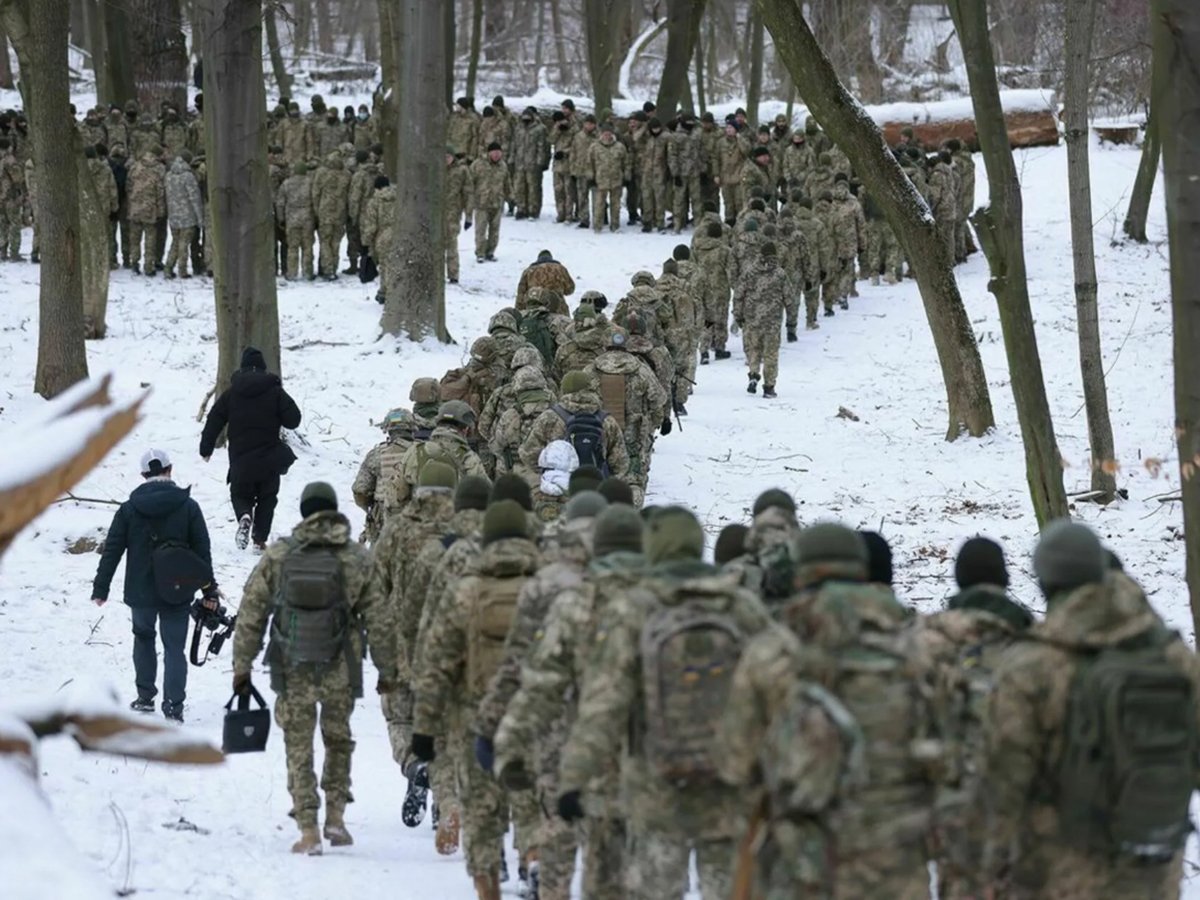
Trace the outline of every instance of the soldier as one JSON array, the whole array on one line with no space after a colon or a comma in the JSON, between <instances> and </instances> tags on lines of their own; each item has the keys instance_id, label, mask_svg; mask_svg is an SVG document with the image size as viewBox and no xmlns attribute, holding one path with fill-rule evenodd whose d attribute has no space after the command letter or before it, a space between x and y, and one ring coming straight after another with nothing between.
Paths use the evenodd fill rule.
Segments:
<instances>
[{"instance_id":1,"label":"soldier","mask_svg":"<svg viewBox=\"0 0 1200 900\"><path fill-rule=\"evenodd\" d=\"M831 140L822 130L814 117L810 115L806 117L805 128L806 141L812 150L814 156L819 157L821 153L829 152L833 145Z\"/></svg>"},{"instance_id":2,"label":"soldier","mask_svg":"<svg viewBox=\"0 0 1200 900\"><path fill-rule=\"evenodd\" d=\"M347 238L349 265L343 274L352 275L357 274L360 257L364 254L361 227L367 204L374 189L374 181L381 171L379 165L371 159L369 151L365 149L358 149L355 153L355 166L350 178L347 209ZM447 201L448 205L452 202L451 179L447 179Z\"/></svg>"},{"instance_id":3,"label":"soldier","mask_svg":"<svg viewBox=\"0 0 1200 900\"><path fill-rule=\"evenodd\" d=\"M157 254L156 245L156 229L158 220L166 215L165 170L156 153L146 152L131 168L128 181L131 232L132 269L136 275L142 273L141 266L143 235L146 266L145 275L151 277L155 274L154 261Z\"/></svg>"},{"instance_id":4,"label":"soldier","mask_svg":"<svg viewBox=\"0 0 1200 900\"><path fill-rule=\"evenodd\" d=\"M527 294L530 288L535 287L544 288L562 297L570 296L575 291L575 283L569 272L562 263L554 259L549 249L543 249L538 254L537 259L522 272L517 289L515 307L519 312L525 308ZM565 302L564 307L552 311L559 313L566 314Z\"/></svg>"},{"instance_id":5,"label":"soldier","mask_svg":"<svg viewBox=\"0 0 1200 900\"><path fill-rule=\"evenodd\" d=\"M342 144L350 142L351 136L348 128L340 119L338 111L335 107L327 110L323 121L314 124L314 131L316 136L315 147L318 158L327 159L329 154L337 152Z\"/></svg>"},{"instance_id":6,"label":"soldier","mask_svg":"<svg viewBox=\"0 0 1200 900\"><path fill-rule=\"evenodd\" d=\"M102 110L97 106L86 111L84 118L77 128L82 139L84 148L92 147L100 143L107 143L108 139L102 114Z\"/></svg>"},{"instance_id":7,"label":"soldier","mask_svg":"<svg viewBox=\"0 0 1200 900\"><path fill-rule=\"evenodd\" d=\"M167 159L172 160L188 147L188 128L180 119L178 111L173 107L167 107L163 113L161 130L162 138L161 143L164 148Z\"/></svg>"},{"instance_id":8,"label":"soldier","mask_svg":"<svg viewBox=\"0 0 1200 900\"><path fill-rule=\"evenodd\" d=\"M960 201L955 192L952 164L953 159L949 151L941 151L937 156L928 177L928 191L927 198L935 221L937 234L947 249L948 257L952 262L955 258L955 232Z\"/></svg>"},{"instance_id":9,"label":"soldier","mask_svg":"<svg viewBox=\"0 0 1200 900\"><path fill-rule=\"evenodd\" d=\"M756 216L746 219L741 230L736 232L731 249L730 256L729 281L732 289L734 316L736 328L740 330L741 324L737 322L737 310L741 308L745 294L751 284L749 273L753 270L760 255L760 249L765 240L760 230L760 221Z\"/></svg>"},{"instance_id":10,"label":"soldier","mask_svg":"<svg viewBox=\"0 0 1200 900\"><path fill-rule=\"evenodd\" d=\"M276 215L284 224L287 235L287 262L285 278L290 281L303 277L311 281L316 277L313 271L313 230L314 224L312 188L307 164L299 161L292 166L292 174L282 183L276 205Z\"/></svg>"},{"instance_id":11,"label":"soldier","mask_svg":"<svg viewBox=\"0 0 1200 900\"><path fill-rule=\"evenodd\" d=\"M561 223L575 220L577 213L577 202L575 192L575 184L571 175L570 150L575 135L570 121L562 110L556 110L552 115L553 125L549 135L552 160L552 175L557 215L556 222Z\"/></svg>"},{"instance_id":12,"label":"soldier","mask_svg":"<svg viewBox=\"0 0 1200 900\"><path fill-rule=\"evenodd\" d=\"M974 159L969 149L958 138L953 138L946 142L946 148L952 155L953 167L960 177L959 201L956 231L956 258L958 262L963 262L977 250L972 234L969 220L974 208L976 175Z\"/></svg>"},{"instance_id":13,"label":"soldier","mask_svg":"<svg viewBox=\"0 0 1200 900\"><path fill-rule=\"evenodd\" d=\"M879 285L881 274L885 282L890 285L898 283L902 279L903 269L903 254L895 235L882 210L872 196L864 190L860 190L859 197L866 223L868 250L867 270L871 273L872 284Z\"/></svg>"},{"instance_id":14,"label":"soldier","mask_svg":"<svg viewBox=\"0 0 1200 900\"><path fill-rule=\"evenodd\" d=\"M384 302L384 294L393 258L393 231L395 220L396 192L386 175L377 175L374 184L374 192L367 203L362 220L361 231L363 245L371 257L376 262L380 272L380 288L375 299L380 303Z\"/></svg>"},{"instance_id":15,"label":"soldier","mask_svg":"<svg viewBox=\"0 0 1200 900\"><path fill-rule=\"evenodd\" d=\"M376 120L371 116L370 109L364 104L359 104L353 126L353 144L357 150L369 150L378 140Z\"/></svg>"},{"instance_id":16,"label":"soldier","mask_svg":"<svg viewBox=\"0 0 1200 900\"><path fill-rule=\"evenodd\" d=\"M596 308L597 303L602 310L607 301L603 295L589 290L584 295L573 317L573 321L567 332L565 339L556 352L554 370L560 372L586 369L601 354L607 349L613 332L611 324Z\"/></svg>"},{"instance_id":17,"label":"soldier","mask_svg":"<svg viewBox=\"0 0 1200 900\"><path fill-rule=\"evenodd\" d=\"M807 271L804 295L806 314L806 329L818 330L817 313L820 306L822 285L827 281L827 273L833 269L834 249L832 240L824 221L813 213L811 199L803 195L797 196L794 192L793 200L789 205L796 221L798 231L804 232L809 250L809 264L813 267Z\"/></svg>"},{"instance_id":18,"label":"soldier","mask_svg":"<svg viewBox=\"0 0 1200 900\"><path fill-rule=\"evenodd\" d=\"M804 189L808 175L813 168L814 160L811 148L808 146L805 133L798 130L791 133L789 141L783 149L780 163L782 178L789 190Z\"/></svg>"},{"instance_id":19,"label":"soldier","mask_svg":"<svg viewBox=\"0 0 1200 900\"><path fill-rule=\"evenodd\" d=\"M189 278L188 259L191 244L196 231L204 220L204 213L199 186L190 166L191 153L184 149L173 161L166 177L166 203L168 220L171 232L171 246L165 261L165 277L173 280L176 276L176 264L182 278Z\"/></svg>"},{"instance_id":20,"label":"soldier","mask_svg":"<svg viewBox=\"0 0 1200 900\"><path fill-rule=\"evenodd\" d=\"M538 118L536 109L529 107L522 112L519 124L514 131L514 151L513 155L514 179L513 191L516 199L516 218L539 218L543 202L542 189L543 174L550 165L550 145L546 127Z\"/></svg>"},{"instance_id":21,"label":"soldier","mask_svg":"<svg viewBox=\"0 0 1200 900\"><path fill-rule=\"evenodd\" d=\"M674 189L674 232L678 235L689 221L689 206L692 219L700 219L702 202L700 179L706 164L701 133L695 129L695 118L690 114L685 114L680 121L681 132L668 146L668 168Z\"/></svg>"},{"instance_id":22,"label":"soldier","mask_svg":"<svg viewBox=\"0 0 1200 900\"><path fill-rule=\"evenodd\" d=\"M500 223L504 208L504 202L510 190L508 168L503 159L503 150L498 142L494 141L487 145L487 156L477 160L471 165L472 191L475 203L474 221L476 225L475 246L477 262L495 261L495 252L499 237Z\"/></svg>"},{"instance_id":23,"label":"soldier","mask_svg":"<svg viewBox=\"0 0 1200 900\"><path fill-rule=\"evenodd\" d=\"M135 163L143 158L146 153L158 153L161 145L161 135L157 125L150 115L142 116L137 101L131 100L125 104L125 115L129 128L129 142L127 146L129 157Z\"/></svg>"},{"instance_id":24,"label":"soldier","mask_svg":"<svg viewBox=\"0 0 1200 900\"><path fill-rule=\"evenodd\" d=\"M719 153L723 132L717 128L712 111L705 111L700 118L700 137L702 143L704 166L701 178L701 192L702 208L709 204L720 205L720 192L717 183L720 162Z\"/></svg>"},{"instance_id":25,"label":"soldier","mask_svg":"<svg viewBox=\"0 0 1200 900\"><path fill-rule=\"evenodd\" d=\"M748 196L754 187L760 188L764 193L764 197L774 190L772 163L769 149L760 143L751 150L748 164L743 166L741 187L744 196Z\"/></svg>"},{"instance_id":26,"label":"soldier","mask_svg":"<svg viewBox=\"0 0 1200 900\"><path fill-rule=\"evenodd\" d=\"M835 270L832 276L833 294L825 298L826 316L832 315L834 299L842 309L848 309L848 299L855 280L855 260L867 247L865 218L860 203L850 194L847 177L840 172L836 177L833 195L833 202L829 221L833 246Z\"/></svg>"},{"instance_id":27,"label":"soldier","mask_svg":"<svg viewBox=\"0 0 1200 900\"><path fill-rule=\"evenodd\" d=\"M590 183L593 179L591 149L598 139L596 116L589 114L584 118L582 126L575 134L571 145L569 157L572 176L574 177L578 210L579 228L590 227L589 201L591 187Z\"/></svg>"},{"instance_id":28,"label":"soldier","mask_svg":"<svg viewBox=\"0 0 1200 900\"><path fill-rule=\"evenodd\" d=\"M351 801L350 769L353 746L349 722L356 698L362 696L362 667L364 631L379 675L377 691L385 696L396 688L396 663L391 636L393 629L385 602L371 589L368 552L352 540L349 521L337 509L337 498L332 486L318 482L307 485L302 494L300 508L303 519L290 536L269 547L251 574L240 605L233 652L233 691L240 695L252 692L251 670L270 620L272 626L267 658L276 695L275 718L284 733L292 811L301 834L291 851L309 855L321 855L322 843L317 827L320 804L314 767L312 739L319 715L326 756L321 783L326 801L324 836L336 847L354 843L344 821L345 805Z\"/></svg>"},{"instance_id":29,"label":"soldier","mask_svg":"<svg viewBox=\"0 0 1200 900\"><path fill-rule=\"evenodd\" d=\"M820 197L824 192L828 191L832 193L836 175L832 167L832 158L827 151L822 153L817 157L817 161L810 171L803 186L806 195L815 199Z\"/></svg>"},{"instance_id":30,"label":"soldier","mask_svg":"<svg viewBox=\"0 0 1200 900\"><path fill-rule=\"evenodd\" d=\"M348 211L348 199L351 176L345 169L340 153L335 149L327 154L324 164L312 178L312 202L320 247L319 262L319 272L328 281L336 280L341 241L344 234Z\"/></svg>"},{"instance_id":31,"label":"soldier","mask_svg":"<svg viewBox=\"0 0 1200 900\"><path fill-rule=\"evenodd\" d=\"M497 474L516 474L528 481L531 487L537 483L537 472L522 463L519 454L520 444L538 417L556 402L555 393L548 383L542 369L537 366L524 366L516 371L512 381L514 392L510 405L499 414L489 435L489 446L496 462Z\"/></svg>"},{"instance_id":32,"label":"soldier","mask_svg":"<svg viewBox=\"0 0 1200 900\"><path fill-rule=\"evenodd\" d=\"M797 341L799 305L803 297L809 293L820 277L819 248L809 242L808 233L797 220L793 210L790 205L781 211L781 234L789 249L789 262L786 269L789 279L786 328L788 342ZM815 308L812 315L815 321Z\"/></svg>"},{"instance_id":33,"label":"soldier","mask_svg":"<svg viewBox=\"0 0 1200 900\"><path fill-rule=\"evenodd\" d=\"M286 118L279 124L277 140L282 147L285 163L293 167L299 163L305 163L316 155L316 144L310 123L301 118L299 104L293 101L288 105Z\"/></svg>"},{"instance_id":34,"label":"soldier","mask_svg":"<svg viewBox=\"0 0 1200 900\"><path fill-rule=\"evenodd\" d=\"M420 472L429 460L436 460L452 467L459 478L471 475L487 478L486 470L479 456L469 445L467 435L475 425L477 416L468 404L460 400L447 400L439 408L436 424L427 440L416 443L405 453L398 477L392 479L385 489L385 522L404 511L419 481Z\"/></svg>"},{"instance_id":35,"label":"soldier","mask_svg":"<svg viewBox=\"0 0 1200 900\"><path fill-rule=\"evenodd\" d=\"M131 264L130 251L130 232L128 187L128 169L126 165L126 147L119 144L111 148L108 162L112 171L118 194L118 211L110 230L110 268L117 268L119 248L120 254L120 263L122 267L129 268Z\"/></svg>"},{"instance_id":36,"label":"soldier","mask_svg":"<svg viewBox=\"0 0 1200 900\"><path fill-rule=\"evenodd\" d=\"M606 122L601 128L599 140L592 143L589 149L590 160L588 185L592 190L592 226L595 233L600 233L607 216L611 232L619 232L621 192L623 185L630 180L630 161L625 146L616 140L612 125Z\"/></svg>"},{"instance_id":37,"label":"soldier","mask_svg":"<svg viewBox=\"0 0 1200 900\"><path fill-rule=\"evenodd\" d=\"M389 410L381 424L387 438L368 452L361 465L352 487L352 491L355 502L367 515L362 540L366 543L374 543L383 527L384 509L384 485L399 474L400 465L405 454L414 441L415 421L411 411L401 408Z\"/></svg>"},{"instance_id":38,"label":"soldier","mask_svg":"<svg viewBox=\"0 0 1200 900\"><path fill-rule=\"evenodd\" d=\"M0 139L0 260L23 261L21 254L21 232L27 198L24 166L16 159L10 138L4 137Z\"/></svg>"},{"instance_id":39,"label":"soldier","mask_svg":"<svg viewBox=\"0 0 1200 900\"><path fill-rule=\"evenodd\" d=\"M447 121L447 145L453 149L454 154L468 160L474 160L480 156L480 144L479 139L480 123L478 114L474 110L473 98L459 97L452 108Z\"/></svg>"},{"instance_id":40,"label":"soldier","mask_svg":"<svg viewBox=\"0 0 1200 900\"><path fill-rule=\"evenodd\" d=\"M499 144L507 155L512 148L513 131L509 118L503 113L502 108L498 108L493 105L484 106L479 134L479 145L486 150L487 146L494 142Z\"/></svg>"},{"instance_id":41,"label":"soldier","mask_svg":"<svg viewBox=\"0 0 1200 900\"><path fill-rule=\"evenodd\" d=\"M662 124L657 117L648 120L638 152L638 181L640 190L642 231L648 233L656 229L661 233L665 231L665 221L668 177L668 139L663 133Z\"/></svg>"},{"instance_id":42,"label":"soldier","mask_svg":"<svg viewBox=\"0 0 1200 900\"><path fill-rule=\"evenodd\" d=\"M663 272L655 284L666 299L670 314L670 319L665 336L667 345L671 349L675 367L677 382L673 391L673 411L678 415L686 415L685 402L693 384L696 367L696 351L703 326L702 312L698 307L692 287L681 275L680 262L673 258L664 262ZM687 253L687 246L679 245ZM685 264L691 266L690 259Z\"/></svg>"},{"instance_id":43,"label":"soldier","mask_svg":"<svg viewBox=\"0 0 1200 900\"><path fill-rule=\"evenodd\" d=\"M622 752L622 735L633 735L621 758L624 811L628 818L631 857L627 862L628 894L640 897L681 897L687 885L688 855L695 850L704 900L731 895L733 844L743 827L748 804L740 792L717 781L713 747L716 720L710 713L724 707L733 668L745 641L769 626L769 618L759 601L702 559L704 535L697 519L685 509L670 506L651 515L643 540L649 571L639 588L613 595L600 620L576 718L561 758L558 810L569 822L584 818L583 794Z\"/></svg>"},{"instance_id":44,"label":"soldier","mask_svg":"<svg viewBox=\"0 0 1200 900\"><path fill-rule=\"evenodd\" d=\"M745 347L749 372L748 393L756 393L760 377L763 382L763 398L775 398L781 328L786 307L786 276L779 265L775 245L768 241L760 247L758 263L745 274L749 283L739 304L735 298L734 317L744 332L743 342Z\"/></svg>"},{"instance_id":45,"label":"soldier","mask_svg":"<svg viewBox=\"0 0 1200 900\"><path fill-rule=\"evenodd\" d=\"M739 134L735 124L727 122L721 139L718 143L716 170L716 182L720 188L725 220L731 223L746 204L742 184L743 169L747 161L747 150Z\"/></svg>"},{"instance_id":46,"label":"soldier","mask_svg":"<svg viewBox=\"0 0 1200 900\"><path fill-rule=\"evenodd\" d=\"M128 147L130 143L130 129L122 110L118 105L112 104L104 124L107 139L105 143L111 151L118 143L123 147Z\"/></svg>"},{"instance_id":47,"label":"soldier","mask_svg":"<svg viewBox=\"0 0 1200 900\"><path fill-rule=\"evenodd\" d=\"M513 355L519 350L530 345L522 335L519 329L519 322L522 317L518 311L512 308L504 308L495 313L489 321L488 334L496 341L499 354L499 359L508 370L513 370Z\"/></svg>"},{"instance_id":48,"label":"soldier","mask_svg":"<svg viewBox=\"0 0 1200 900\"><path fill-rule=\"evenodd\" d=\"M458 237L460 230L468 230L472 224L471 217L474 209L473 184L470 168L462 157L454 154L448 146L446 157L447 168L445 206L445 260L448 283L457 284L460 276Z\"/></svg>"},{"instance_id":49,"label":"soldier","mask_svg":"<svg viewBox=\"0 0 1200 900\"><path fill-rule=\"evenodd\" d=\"M700 364L709 365L710 349L717 360L729 359L732 354L727 350L730 291L729 281L730 253L722 225L718 222L711 222L702 230L698 227L692 243L692 254L697 266L697 295L701 301L704 327L700 347Z\"/></svg>"},{"instance_id":50,"label":"soldier","mask_svg":"<svg viewBox=\"0 0 1200 900\"><path fill-rule=\"evenodd\" d=\"M503 658L504 642L515 613L519 594L538 567L538 551L530 536L525 510L514 501L503 501L490 505L483 520L482 549L476 572L461 580L446 603L429 623L423 649L428 665L418 676L415 687L413 754L426 763L436 759L435 737L446 735L446 709L458 683L464 682L467 705L476 706ZM500 875L496 851L508 827L508 797L503 788L477 765L472 752L465 749L460 766L467 866L480 900L500 900Z\"/></svg>"},{"instance_id":51,"label":"soldier","mask_svg":"<svg viewBox=\"0 0 1200 900\"><path fill-rule=\"evenodd\" d=\"M600 397L587 375L579 371L571 371L564 376L561 383L558 402L537 418L522 443L519 452L520 460L531 469L537 469L542 452L552 441L568 441L579 455L579 464L595 466L607 476L612 475L628 480L630 461L621 425L603 410Z\"/></svg>"},{"instance_id":52,"label":"soldier","mask_svg":"<svg viewBox=\"0 0 1200 900\"><path fill-rule=\"evenodd\" d=\"M634 274L631 279L632 290L618 303L612 318L614 323L631 331L627 321L628 315L634 311L640 311L645 319L646 332L656 345L663 345L665 341L665 331L672 321L672 312L662 292L657 289L654 276L649 271L641 270Z\"/></svg>"},{"instance_id":53,"label":"soldier","mask_svg":"<svg viewBox=\"0 0 1200 900\"><path fill-rule=\"evenodd\" d=\"M102 143L90 149L94 155L88 157L88 147L84 151L88 161L88 166L97 195L100 211L104 214L108 237L109 250L115 249L114 231L120 207L120 194L113 169L109 163L107 146Z\"/></svg>"}]
</instances>

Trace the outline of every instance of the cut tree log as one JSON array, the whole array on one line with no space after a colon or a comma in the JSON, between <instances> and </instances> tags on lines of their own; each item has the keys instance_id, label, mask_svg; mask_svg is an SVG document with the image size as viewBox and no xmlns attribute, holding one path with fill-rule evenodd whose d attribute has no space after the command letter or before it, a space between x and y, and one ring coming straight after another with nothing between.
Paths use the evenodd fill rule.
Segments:
<instances>
[{"instance_id":1,"label":"cut tree log","mask_svg":"<svg viewBox=\"0 0 1200 900\"><path fill-rule=\"evenodd\" d=\"M927 103L899 103L867 107L868 112L884 133L885 140L892 146L899 144L903 128L912 128L915 138L928 148L938 148L946 139L957 138L973 149L979 149L973 110L968 99ZM1014 90L1000 92L1011 147L1032 147L1057 145L1059 141L1058 121L1049 94L1038 90Z\"/></svg>"}]
</instances>

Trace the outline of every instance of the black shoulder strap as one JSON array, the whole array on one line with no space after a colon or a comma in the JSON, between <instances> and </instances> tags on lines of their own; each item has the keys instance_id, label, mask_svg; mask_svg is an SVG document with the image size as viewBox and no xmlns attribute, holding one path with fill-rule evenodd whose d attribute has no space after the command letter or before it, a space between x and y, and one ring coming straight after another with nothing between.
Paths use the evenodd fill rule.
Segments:
<instances>
[{"instance_id":1,"label":"black shoulder strap","mask_svg":"<svg viewBox=\"0 0 1200 900\"><path fill-rule=\"evenodd\" d=\"M551 406L551 410L553 411L563 420L564 424L569 425L571 418L571 414L563 407L559 404L555 404Z\"/></svg>"}]
</instances>

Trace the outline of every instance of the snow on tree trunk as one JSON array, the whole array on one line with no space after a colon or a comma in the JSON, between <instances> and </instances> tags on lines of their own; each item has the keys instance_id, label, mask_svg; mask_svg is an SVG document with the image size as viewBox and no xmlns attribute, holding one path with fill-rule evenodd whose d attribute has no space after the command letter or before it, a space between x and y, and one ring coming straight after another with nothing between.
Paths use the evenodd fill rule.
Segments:
<instances>
[{"instance_id":1,"label":"snow on tree trunk","mask_svg":"<svg viewBox=\"0 0 1200 900\"><path fill-rule=\"evenodd\" d=\"M222 390L240 363L241 352L248 344L261 349L271 371L280 372L279 326L275 274L275 234L267 159L262 48L262 0L198 0L204 63L206 148L219 360L215 385Z\"/></svg>"},{"instance_id":2,"label":"snow on tree trunk","mask_svg":"<svg viewBox=\"0 0 1200 900\"><path fill-rule=\"evenodd\" d=\"M763 19L801 97L831 138L844 150L869 191L882 208L914 268L941 367L948 403L947 441L956 439L964 430L975 437L984 434L994 423L987 383L975 337L955 280L952 264L937 233L928 208L889 151L876 124L841 83L794 0L756 0Z\"/></svg>"},{"instance_id":3,"label":"snow on tree trunk","mask_svg":"<svg viewBox=\"0 0 1200 900\"><path fill-rule=\"evenodd\" d=\"M380 326L385 334L402 335L417 341L431 336L448 343L445 321L444 228L445 132L446 125L445 11L443 7L453 0L391 0L398 80L390 85L396 106L407 113L399 119L396 136L398 161L396 215L392 247L383 250L387 255L384 286L386 300Z\"/></svg>"},{"instance_id":4,"label":"snow on tree trunk","mask_svg":"<svg viewBox=\"0 0 1200 900\"><path fill-rule=\"evenodd\" d=\"M991 270L989 288L997 300L1011 381L1025 451L1027 479L1038 526L1069 515L1063 483L1062 462L1047 399L1028 292L1023 239L1023 210L1020 183L1009 144L988 31L986 0L951 0L950 7L962 45L978 132L989 183L989 204L972 217Z\"/></svg>"},{"instance_id":5,"label":"snow on tree trunk","mask_svg":"<svg viewBox=\"0 0 1200 900\"><path fill-rule=\"evenodd\" d=\"M472 4L471 27L465 96L474 97L476 88L479 61L481 52L482 31L483 23L483 0L471 0Z\"/></svg>"},{"instance_id":6,"label":"snow on tree trunk","mask_svg":"<svg viewBox=\"0 0 1200 900\"><path fill-rule=\"evenodd\" d=\"M1126 235L1140 243L1147 243L1146 224L1154 186L1158 171L1162 145L1158 134L1156 109L1152 106L1147 121L1142 152L1123 229Z\"/></svg>"},{"instance_id":7,"label":"snow on tree trunk","mask_svg":"<svg viewBox=\"0 0 1200 900\"><path fill-rule=\"evenodd\" d=\"M679 105L688 110L693 106L691 94L688 88L688 72L699 36L699 32L704 12L705 0L667 0L667 51L656 102L660 116L671 116Z\"/></svg>"},{"instance_id":8,"label":"snow on tree trunk","mask_svg":"<svg viewBox=\"0 0 1200 900\"><path fill-rule=\"evenodd\" d=\"M169 101L181 113L187 108L188 58L180 8L180 0L126 0L127 20L131 28L133 77L143 115L157 116L162 101ZM261 5L254 0L248 0L248 4L259 10Z\"/></svg>"}]
</instances>

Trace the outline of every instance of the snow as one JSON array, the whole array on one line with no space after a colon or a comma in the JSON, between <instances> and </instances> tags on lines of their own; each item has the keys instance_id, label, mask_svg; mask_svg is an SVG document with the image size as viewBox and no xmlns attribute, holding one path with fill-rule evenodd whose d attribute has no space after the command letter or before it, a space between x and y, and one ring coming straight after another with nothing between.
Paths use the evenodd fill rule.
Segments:
<instances>
[{"instance_id":1,"label":"snow","mask_svg":"<svg viewBox=\"0 0 1200 900\"><path fill-rule=\"evenodd\" d=\"M899 593L925 610L936 608L952 589L952 557L963 539L980 532L1005 543L1016 594L1040 608L1028 561L1037 530L1026 493L1024 462L995 302L986 290L987 266L979 254L959 270L961 287L983 357L998 426L984 438L945 443L946 401L929 330L914 282L876 288L862 282L849 310L782 348L778 401L747 395L739 341L732 360L703 368L681 430L661 441L653 465L648 503L687 503L699 512L711 540L726 522L746 520L755 494L774 485L794 492L804 521L832 518L882 530L894 546ZM66 739L42 743L42 785L67 836L97 874L60 898L72 900L127 886L156 897L207 900L232 897L303 900L350 894L362 900L473 897L461 858L437 858L428 824L409 831L398 822L405 781L392 761L378 701L369 695L355 712L355 802L347 813L356 846L315 859L293 857L282 741L276 732L266 753L240 756L215 769L180 768L84 753ZM511 302L520 270L547 247L574 273L578 292L601 289L614 305L637 269L658 270L678 239L625 229L617 236L552 225L545 212L540 222L503 221L497 263L474 264L471 231L462 235L463 283L447 288L447 320L455 346L377 340L379 308L357 280L284 286L279 293L284 379L304 412L296 465L283 482L276 535L296 521L301 487L314 478L334 483L356 528L363 523L348 494L360 458L381 436L369 423L405 400L411 380L459 365L493 311ZM1139 159L1136 149L1092 147L1101 319L1120 486L1130 494L1106 509L1080 503L1074 514L1095 528L1145 586L1156 608L1190 639L1179 508L1156 497L1179 490L1173 431L1170 312L1162 196L1152 205L1149 246L1115 244ZM107 339L87 345L92 372L114 371L120 398L150 388L142 424L78 487L79 496L121 499L139 482L138 457L149 445L166 448L209 519L219 580L233 603L256 557L235 551L222 452L207 466L199 460L197 411L218 363L211 286L205 279L167 282L113 273ZM64 552L79 537L101 538L114 510L101 504L65 502L44 513L7 552L0 584L0 694L9 699L48 695L72 680L92 679L117 686L125 703L133 696L129 615L116 601L99 610L88 602L97 557ZM1029 274L1042 359L1070 493L1088 490L1088 446L1077 355L1063 148L1017 153L1025 197ZM0 425L12 427L47 408L32 394L37 316L37 268L12 264L0 268ZM187 724L218 742L231 665L229 650L190 674ZM0 877L5 900L37 897L29 864L17 878ZM7 865L25 819L23 807L0 827ZM127 821L128 837L113 825L115 809ZM180 817L202 830L175 830ZM987 200L980 162L978 201ZM842 405L860 421L837 417Z\"/></svg>"}]
</instances>

